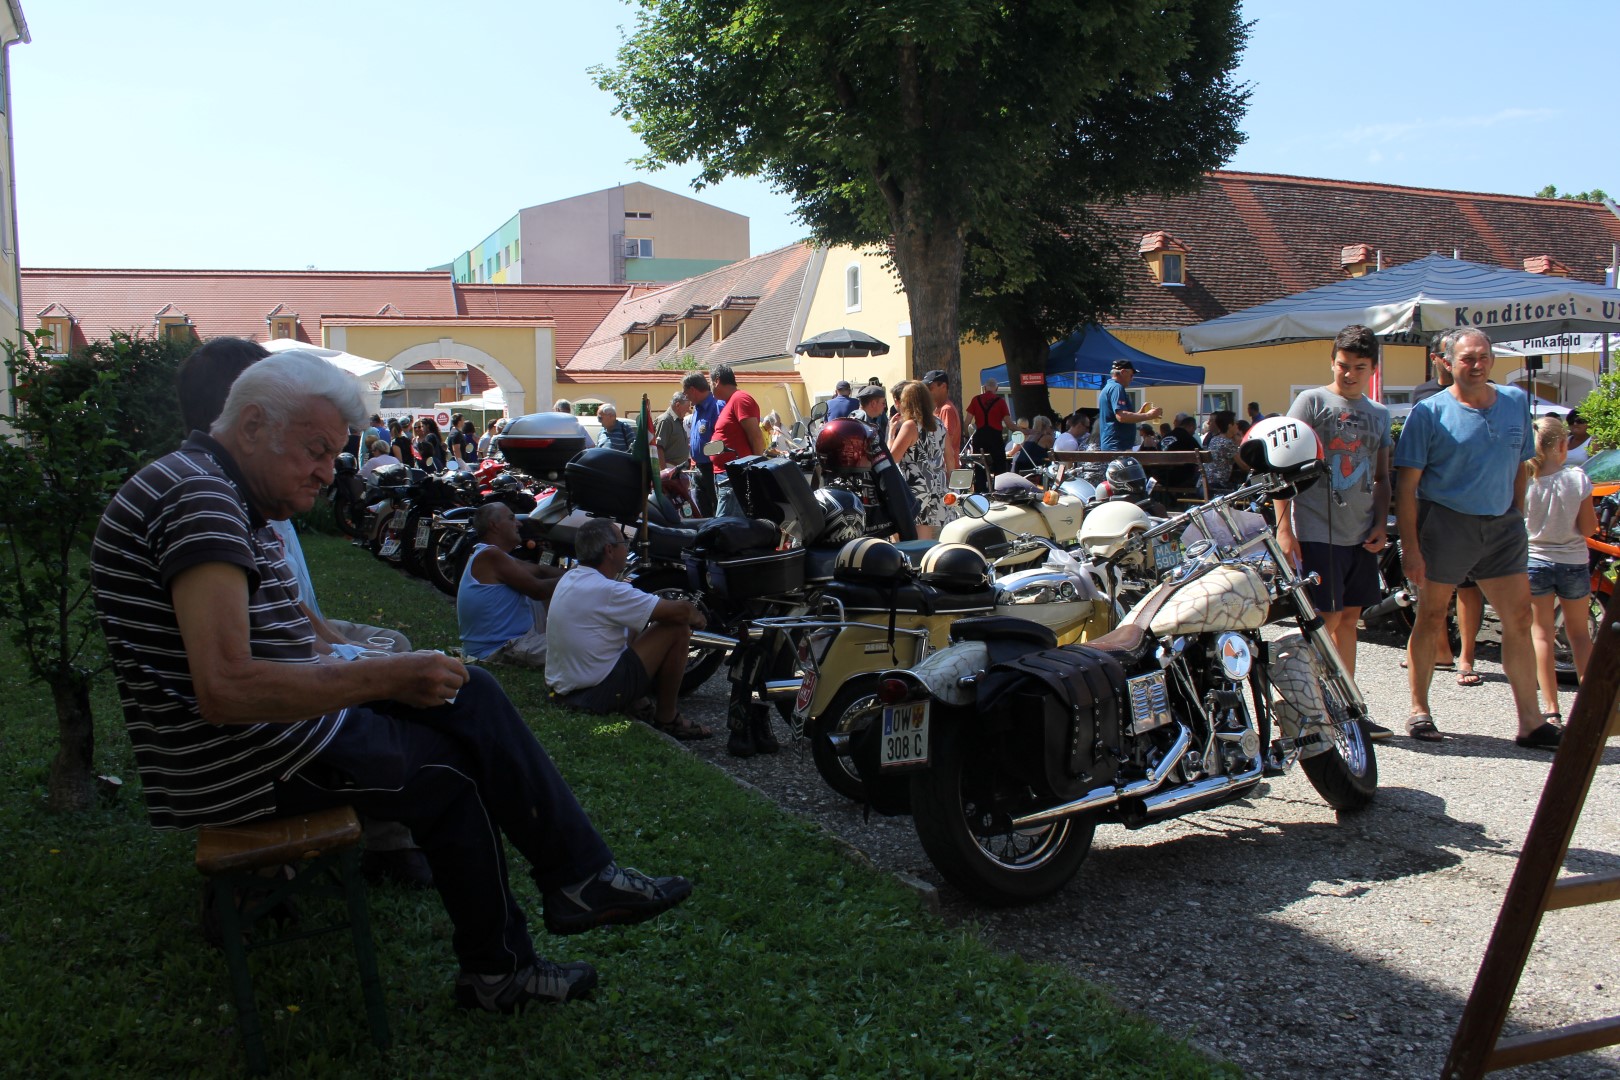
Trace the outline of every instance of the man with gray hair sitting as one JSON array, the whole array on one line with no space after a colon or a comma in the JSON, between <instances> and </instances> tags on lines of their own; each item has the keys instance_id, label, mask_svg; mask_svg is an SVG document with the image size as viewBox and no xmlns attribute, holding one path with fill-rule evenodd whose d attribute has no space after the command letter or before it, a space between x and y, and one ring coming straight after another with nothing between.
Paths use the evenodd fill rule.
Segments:
<instances>
[{"instance_id":1,"label":"man with gray hair sitting","mask_svg":"<svg viewBox=\"0 0 1620 1080\"><path fill-rule=\"evenodd\" d=\"M515 558L509 553L519 547L521 539L514 513L506 504L495 502L479 507L471 521L477 544L462 573L456 597L459 630L466 656L487 663L504 663L541 669L546 661L545 602L550 599L563 573L559 568L538 565Z\"/></svg>"},{"instance_id":2,"label":"man with gray hair sitting","mask_svg":"<svg viewBox=\"0 0 1620 1080\"><path fill-rule=\"evenodd\" d=\"M113 498L95 535L91 563L95 602L114 668L152 825L159 830L219 826L340 806L408 826L425 852L454 931L452 945L460 964L454 993L459 1006L509 1013L532 1003L577 999L596 985L596 973L588 963L557 965L537 956L507 876L503 838L522 854L542 895L546 928L558 935L651 918L686 899L692 884L681 877L652 878L620 866L518 711L489 673L433 651L409 652L337 662L323 661L285 561L272 552L265 521L308 511L334 475L333 461L364 416L361 396L349 376L312 354L291 350L255 363L236 380L213 427L138 471Z\"/></svg>"},{"instance_id":3,"label":"man with gray hair sitting","mask_svg":"<svg viewBox=\"0 0 1620 1080\"><path fill-rule=\"evenodd\" d=\"M577 565L558 582L549 604L547 680L556 698L568 705L598 714L626 711L632 703L650 693L655 695L653 726L681 740L707 739L713 732L705 726L685 720L677 711L677 700L688 657L691 631L707 625L701 610L688 601L659 598L618 579L628 560L628 543L618 525L609 519L595 518L583 524L575 539Z\"/></svg>"}]
</instances>

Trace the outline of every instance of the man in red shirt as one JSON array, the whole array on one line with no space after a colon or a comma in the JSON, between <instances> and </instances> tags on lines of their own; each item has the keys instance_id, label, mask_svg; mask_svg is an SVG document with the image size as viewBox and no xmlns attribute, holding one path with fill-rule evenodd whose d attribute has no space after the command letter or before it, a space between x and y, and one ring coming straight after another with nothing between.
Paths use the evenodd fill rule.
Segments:
<instances>
[{"instance_id":1,"label":"man in red shirt","mask_svg":"<svg viewBox=\"0 0 1620 1080\"><path fill-rule=\"evenodd\" d=\"M970 443L974 450L985 455L989 477L993 478L1007 470L1005 443L1010 415L1006 402L1000 394L998 381L992 379L983 384L983 392L967 404L967 414L976 426Z\"/></svg>"},{"instance_id":2,"label":"man in red shirt","mask_svg":"<svg viewBox=\"0 0 1620 1080\"><path fill-rule=\"evenodd\" d=\"M745 516L743 508L725 472L725 464L739 457L764 454L765 440L759 425L761 413L756 400L749 394L738 389L734 373L730 365L718 365L710 372L716 395L724 398L726 403L716 422L714 437L724 444L724 450L710 456L716 473L717 516Z\"/></svg>"},{"instance_id":3,"label":"man in red shirt","mask_svg":"<svg viewBox=\"0 0 1620 1080\"><path fill-rule=\"evenodd\" d=\"M960 412L950 399L948 377L944 371L935 368L926 373L922 380L930 389L938 416L945 429L945 463L947 474L958 468L961 443L962 421Z\"/></svg>"}]
</instances>

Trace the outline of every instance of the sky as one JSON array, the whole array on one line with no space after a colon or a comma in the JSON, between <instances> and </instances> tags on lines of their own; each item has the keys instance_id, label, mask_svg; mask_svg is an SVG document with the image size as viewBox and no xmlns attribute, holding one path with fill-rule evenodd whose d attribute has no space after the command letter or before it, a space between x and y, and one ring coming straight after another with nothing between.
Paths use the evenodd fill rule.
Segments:
<instances>
[{"instance_id":1,"label":"sky","mask_svg":"<svg viewBox=\"0 0 1620 1080\"><path fill-rule=\"evenodd\" d=\"M425 0L282 0L275 4L185 0L22 0L33 41L10 49L21 253L24 266L372 270L423 269L448 262L525 207L640 179L750 216L754 254L802 239L790 200L757 181L738 179L693 192L694 167L647 174L631 165L641 145L587 70L612 61L632 11L614 0L487 0L459 6ZM1544 186L1620 193L1620 78L1613 61L1620 4L1569 0L1533 5L1485 0L1374 0L1332 5L1298 0L1245 0L1252 33L1238 77L1253 92L1234 169L1464 190L1532 194Z\"/></svg>"}]
</instances>

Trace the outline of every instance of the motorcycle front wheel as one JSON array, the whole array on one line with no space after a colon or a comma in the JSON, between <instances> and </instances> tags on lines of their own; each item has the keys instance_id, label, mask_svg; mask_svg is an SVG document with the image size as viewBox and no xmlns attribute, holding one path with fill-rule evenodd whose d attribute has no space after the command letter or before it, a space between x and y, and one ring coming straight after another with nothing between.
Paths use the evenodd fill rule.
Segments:
<instances>
[{"instance_id":1,"label":"motorcycle front wheel","mask_svg":"<svg viewBox=\"0 0 1620 1080\"><path fill-rule=\"evenodd\" d=\"M665 573L654 572L636 580L635 585L643 591L653 593L664 599L686 600L695 604L704 612L709 630L725 635L729 630L719 623L698 594L689 591L684 573L673 571ZM725 659L727 649L694 647L689 650L686 668L682 678L679 695L684 697L694 692L709 679Z\"/></svg>"},{"instance_id":2,"label":"motorcycle front wheel","mask_svg":"<svg viewBox=\"0 0 1620 1080\"><path fill-rule=\"evenodd\" d=\"M344 498L334 500L333 507L335 522L342 533L353 539L365 539L365 520L367 516L366 507L361 502Z\"/></svg>"},{"instance_id":3,"label":"motorcycle front wheel","mask_svg":"<svg viewBox=\"0 0 1620 1080\"><path fill-rule=\"evenodd\" d=\"M1307 777L1324 800L1337 811L1356 811L1365 808L1374 798L1378 784L1377 764L1373 744L1354 715L1347 697L1334 677L1323 675L1320 679L1320 689L1332 724L1334 749L1302 760L1300 764Z\"/></svg>"},{"instance_id":4,"label":"motorcycle front wheel","mask_svg":"<svg viewBox=\"0 0 1620 1080\"><path fill-rule=\"evenodd\" d=\"M997 780L989 747L959 722L935 729L929 769L913 775L910 794L915 828L925 852L947 881L980 902L1000 906L1027 903L1054 894L1072 879L1089 852L1096 825L1095 817L1086 815L1022 829L997 830L994 810Z\"/></svg>"},{"instance_id":5,"label":"motorcycle front wheel","mask_svg":"<svg viewBox=\"0 0 1620 1080\"><path fill-rule=\"evenodd\" d=\"M822 716L816 718L807 731L814 763L819 774L838 793L857 802L865 802L865 788L851 757L837 752L831 740L833 734L850 734L846 720L854 710L874 705L881 674L874 672L860 675L845 683Z\"/></svg>"},{"instance_id":6,"label":"motorcycle front wheel","mask_svg":"<svg viewBox=\"0 0 1620 1080\"><path fill-rule=\"evenodd\" d=\"M473 544L457 545L467 535L460 530L440 528L433 531L422 559L426 577L435 587L445 594L452 597L457 595L460 580Z\"/></svg>"}]
</instances>

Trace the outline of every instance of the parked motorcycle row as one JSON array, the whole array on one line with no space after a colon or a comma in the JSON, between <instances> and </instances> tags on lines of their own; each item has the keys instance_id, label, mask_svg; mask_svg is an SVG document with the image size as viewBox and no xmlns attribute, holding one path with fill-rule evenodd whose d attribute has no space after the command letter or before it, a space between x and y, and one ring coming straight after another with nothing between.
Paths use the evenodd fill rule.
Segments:
<instances>
[{"instance_id":1,"label":"parked motorcycle row","mask_svg":"<svg viewBox=\"0 0 1620 1080\"><path fill-rule=\"evenodd\" d=\"M573 557L573 535L590 516L610 516L638 540L626 575L639 588L701 604L709 631L695 635L682 692L692 692L724 664L729 683L730 752L772 752L771 710L809 744L818 771L834 789L883 813L911 814L925 851L949 881L988 904L1030 901L1062 887L1080 867L1098 823L1141 827L1249 794L1264 778L1300 765L1327 802L1346 811L1366 805L1378 785L1373 747L1361 728L1367 708L1324 632L1304 587L1257 508L1315 480L1320 451L1309 428L1285 417L1258 423L1242 449L1256 479L1241 489L1171 517L1124 471L1104 486L1057 471L1042 484L1004 479L993 492L970 496L971 470L952 476L953 498L963 513L934 540L916 541L904 483L888 454L860 421L830 421L786 455L737 458L726 471L747 518L693 519L661 490L648 493L633 455L587 446L583 428L563 413L515 419L498 442L506 467L453 478L374 473L361 492L355 475L339 476L345 530L451 592L471 546L467 520L478 504L497 498L514 505L526 556L554 563ZM1281 636L1261 629L1281 622L1298 628Z\"/></svg>"}]
</instances>

